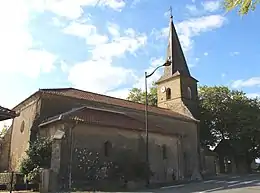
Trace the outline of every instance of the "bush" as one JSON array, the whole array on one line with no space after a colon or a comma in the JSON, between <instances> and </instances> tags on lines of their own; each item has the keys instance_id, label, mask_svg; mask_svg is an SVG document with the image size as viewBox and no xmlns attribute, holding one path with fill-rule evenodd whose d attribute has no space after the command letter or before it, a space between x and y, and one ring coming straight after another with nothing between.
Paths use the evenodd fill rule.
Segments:
<instances>
[{"instance_id":1,"label":"bush","mask_svg":"<svg viewBox=\"0 0 260 193\"><path fill-rule=\"evenodd\" d=\"M46 138L40 138L38 137L35 141L31 142L30 141L29 149L26 151L27 157L21 161L20 171L24 174L27 175L27 180L36 182L39 182L39 176L40 168L50 168L51 156L51 145L52 143L50 139Z\"/></svg>"},{"instance_id":2,"label":"bush","mask_svg":"<svg viewBox=\"0 0 260 193\"><path fill-rule=\"evenodd\" d=\"M72 162L76 165L73 166L74 171L72 172L77 175L73 177L73 181L77 182L82 181L86 181L96 183L104 181L120 181L124 183L128 181L134 181L143 180L147 178L147 176L152 174L150 170L149 166L147 166L146 162L142 161L136 153L130 150L120 150L116 152L114 157L110 158L106 158L102 159L98 152L87 150L86 148L82 149L76 148L74 154L75 160Z\"/></svg>"}]
</instances>

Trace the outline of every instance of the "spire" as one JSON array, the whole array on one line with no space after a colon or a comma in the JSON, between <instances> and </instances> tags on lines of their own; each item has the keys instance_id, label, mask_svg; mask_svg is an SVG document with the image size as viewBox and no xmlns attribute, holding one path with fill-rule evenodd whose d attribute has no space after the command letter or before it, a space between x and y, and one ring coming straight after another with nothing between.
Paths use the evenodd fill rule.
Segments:
<instances>
[{"instance_id":1,"label":"spire","mask_svg":"<svg viewBox=\"0 0 260 193\"><path fill-rule=\"evenodd\" d=\"M170 17L169 32L169 36L167 50L166 60L170 58L172 60L172 64L170 66L166 66L164 69L164 73L162 77L161 77L159 81L162 80L169 78L174 75L179 74L187 76L190 76L190 74L181 46L176 30L173 23L172 7L170 7Z\"/></svg>"}]
</instances>

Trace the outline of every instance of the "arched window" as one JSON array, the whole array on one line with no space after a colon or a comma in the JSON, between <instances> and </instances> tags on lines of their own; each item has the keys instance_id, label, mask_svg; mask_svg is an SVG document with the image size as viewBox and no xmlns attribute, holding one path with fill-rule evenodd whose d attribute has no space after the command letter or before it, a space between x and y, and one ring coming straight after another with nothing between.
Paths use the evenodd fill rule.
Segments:
<instances>
[{"instance_id":1,"label":"arched window","mask_svg":"<svg viewBox=\"0 0 260 193\"><path fill-rule=\"evenodd\" d=\"M23 133L24 132L25 122L23 120L20 127L20 132Z\"/></svg>"},{"instance_id":2,"label":"arched window","mask_svg":"<svg viewBox=\"0 0 260 193\"><path fill-rule=\"evenodd\" d=\"M167 159L167 152L166 145L163 145L162 148L162 156L163 160Z\"/></svg>"},{"instance_id":3,"label":"arched window","mask_svg":"<svg viewBox=\"0 0 260 193\"><path fill-rule=\"evenodd\" d=\"M112 144L108 141L107 140L104 144L104 155L107 157L110 155L112 147Z\"/></svg>"},{"instance_id":4,"label":"arched window","mask_svg":"<svg viewBox=\"0 0 260 193\"><path fill-rule=\"evenodd\" d=\"M187 89L188 99L192 99L192 95L191 88L189 86Z\"/></svg>"},{"instance_id":5,"label":"arched window","mask_svg":"<svg viewBox=\"0 0 260 193\"><path fill-rule=\"evenodd\" d=\"M168 88L166 90L166 100L172 99L171 98L171 90L172 89Z\"/></svg>"}]
</instances>

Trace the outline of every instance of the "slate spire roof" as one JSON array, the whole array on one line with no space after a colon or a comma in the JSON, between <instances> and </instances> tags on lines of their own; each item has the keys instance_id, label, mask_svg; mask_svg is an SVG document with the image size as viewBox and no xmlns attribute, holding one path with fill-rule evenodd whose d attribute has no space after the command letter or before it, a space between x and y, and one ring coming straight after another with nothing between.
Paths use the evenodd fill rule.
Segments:
<instances>
[{"instance_id":1,"label":"slate spire roof","mask_svg":"<svg viewBox=\"0 0 260 193\"><path fill-rule=\"evenodd\" d=\"M171 12L170 17L169 30L168 43L168 44L166 52L166 60L168 60L170 58L172 60L172 64L170 66L166 66L164 69L164 73L158 82L169 78L176 75L180 75L191 76L189 70L180 42L178 37L173 21L173 17Z\"/></svg>"}]
</instances>

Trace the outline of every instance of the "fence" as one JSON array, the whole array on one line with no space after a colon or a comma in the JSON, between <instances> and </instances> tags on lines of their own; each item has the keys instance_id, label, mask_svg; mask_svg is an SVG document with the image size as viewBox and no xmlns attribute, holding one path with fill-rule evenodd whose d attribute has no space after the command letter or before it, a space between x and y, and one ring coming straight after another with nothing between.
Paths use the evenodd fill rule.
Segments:
<instances>
[{"instance_id":1,"label":"fence","mask_svg":"<svg viewBox=\"0 0 260 193\"><path fill-rule=\"evenodd\" d=\"M5 173L0 173L0 191L8 191L11 193L12 191L29 190L36 190L40 187L39 186L38 184L31 184L27 183L25 179L23 174L19 173L11 172L3 172Z\"/></svg>"}]
</instances>

